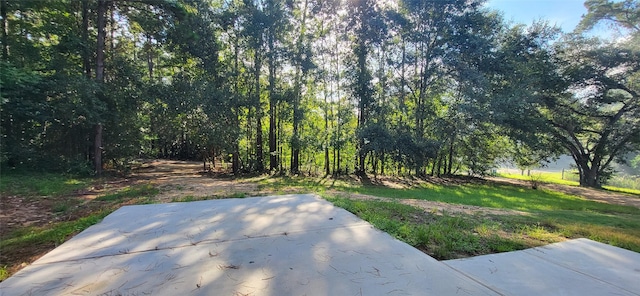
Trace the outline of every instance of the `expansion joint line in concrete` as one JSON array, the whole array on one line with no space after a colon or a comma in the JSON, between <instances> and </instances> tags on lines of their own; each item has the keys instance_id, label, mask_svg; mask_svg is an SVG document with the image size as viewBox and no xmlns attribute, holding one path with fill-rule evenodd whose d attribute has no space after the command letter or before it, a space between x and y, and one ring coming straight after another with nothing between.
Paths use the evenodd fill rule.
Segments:
<instances>
[{"instance_id":1,"label":"expansion joint line in concrete","mask_svg":"<svg viewBox=\"0 0 640 296\"><path fill-rule=\"evenodd\" d=\"M490 286L470 275L447 264L443 262L438 262L449 268L455 272L471 280L488 289L497 294L497 295L506 296L507 294L500 292L497 288Z\"/></svg>"},{"instance_id":2,"label":"expansion joint line in concrete","mask_svg":"<svg viewBox=\"0 0 640 296\"><path fill-rule=\"evenodd\" d=\"M41 263L34 262L32 265L45 265L68 262L76 262L89 259L96 259L108 257L124 256L133 254L137 254L167 250L179 249L192 247L204 244L220 244L245 240L256 239L285 236L309 232L309 230L304 231L300 230L298 231L288 231L269 234L252 236L246 235L242 238L224 240L208 239L198 241L187 244L178 245L167 247L157 247L145 250L131 251L122 251L118 253L83 257L71 259L52 261ZM336 229L347 228L353 228L366 227L371 225L364 223L361 223L353 225L345 225L333 227L316 228L310 231L319 231Z\"/></svg>"},{"instance_id":3,"label":"expansion joint line in concrete","mask_svg":"<svg viewBox=\"0 0 640 296\"><path fill-rule=\"evenodd\" d=\"M598 278L592 275L573 268L571 266L550 260L540 255L533 253L538 252L544 254L546 254L542 251L533 249L531 250L524 250L525 253L538 258L552 264L569 270L576 273L583 275L592 279L610 286L615 287L635 295L640 295L640 293L629 290L622 286L615 285L611 283Z\"/></svg>"}]
</instances>

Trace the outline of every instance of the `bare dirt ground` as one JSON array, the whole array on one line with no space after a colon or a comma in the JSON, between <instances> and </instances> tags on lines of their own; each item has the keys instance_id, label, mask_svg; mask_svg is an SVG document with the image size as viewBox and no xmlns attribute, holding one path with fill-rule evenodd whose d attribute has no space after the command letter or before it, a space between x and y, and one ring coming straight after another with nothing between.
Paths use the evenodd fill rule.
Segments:
<instances>
[{"instance_id":1,"label":"bare dirt ground","mask_svg":"<svg viewBox=\"0 0 640 296\"><path fill-rule=\"evenodd\" d=\"M163 203L187 196L198 198L209 197L227 197L236 194L249 194L258 192L258 185L254 183L243 181L239 181L231 178L216 176L216 172L207 172L203 171L203 164L199 162L173 161L161 160L147 161L133 171L131 179L139 183L149 183L160 189L160 193L154 197L155 201Z\"/></svg>"},{"instance_id":2,"label":"bare dirt ground","mask_svg":"<svg viewBox=\"0 0 640 296\"><path fill-rule=\"evenodd\" d=\"M150 184L159 189L160 193L153 197L154 202L163 203L175 201L189 197L195 199L205 199L238 196L251 196L275 194L268 190L261 190L256 183L245 179L234 179L215 172L204 172L202 163L196 162L161 160L149 160L141 163L134 168L130 176L105 180L67 196L57 197L38 197L0 196L0 237L17 228L27 226L41 226L53 222L73 220L83 213L99 206L94 199L99 196L117 191L127 186L145 184ZM587 188L555 184L541 184L540 189L562 192L601 202L640 207L640 198L636 196ZM428 211L467 214L481 213L490 214L513 214L517 212L503 210L420 200L395 200L402 203L420 207ZM417 182L434 182L445 185L453 185L468 182L478 182L478 179L464 180L455 179L421 180L413 180L389 178L376 178L372 184L400 189L409 188ZM528 187L530 182L504 178L486 178L490 182ZM390 201L388 199L358 194L350 194L334 191L334 193L351 198ZM56 212L55 206L62 202L76 210L68 212L73 214L62 215ZM295 193L300 191L294 188L286 188L278 192Z\"/></svg>"},{"instance_id":3,"label":"bare dirt ground","mask_svg":"<svg viewBox=\"0 0 640 296\"><path fill-rule=\"evenodd\" d=\"M0 196L0 239L15 230L28 226L36 227L62 221L72 221L113 205L96 199L97 197L116 192L128 186L150 184L159 189L159 193L152 198L151 202L163 203L188 199L206 199L230 197L269 195L279 193L300 193L300 188L280 188L277 192L260 188L254 179L235 179L220 173L203 171L202 163L194 162L159 160L151 160L140 163L127 178L108 178L97 181L89 187L65 196L48 196L34 197L12 196ZM333 191L328 193L350 198L370 200L393 201L419 207L430 213L439 214L519 215L524 213L516 211L487 208L421 200L402 200L383 198L366 195ZM491 182L529 187L528 182L501 178L491 178L487 180L475 179L444 179L436 178L423 180L415 179L400 179L388 177L380 177L373 180L358 180L365 184L373 184L391 188L406 189L423 182L445 185L457 185L478 182L482 183ZM602 202L640 207L640 198L630 195L564 185L544 184L540 188L563 192ZM33 246L18 250L13 254L0 253L0 261L7 265L10 275L46 253L57 246L53 244ZM61 212L60 204L68 208Z\"/></svg>"}]
</instances>

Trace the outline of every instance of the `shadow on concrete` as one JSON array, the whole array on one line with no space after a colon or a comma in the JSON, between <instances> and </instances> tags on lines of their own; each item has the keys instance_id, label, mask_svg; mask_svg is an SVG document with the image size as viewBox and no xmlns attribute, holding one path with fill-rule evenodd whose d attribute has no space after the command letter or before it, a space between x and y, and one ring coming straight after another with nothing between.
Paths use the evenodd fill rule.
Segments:
<instances>
[{"instance_id":1,"label":"shadow on concrete","mask_svg":"<svg viewBox=\"0 0 640 296\"><path fill-rule=\"evenodd\" d=\"M13 276L0 284L0 293L8 295L57 295L61 294L100 295L174 295L178 294L201 295L394 295L458 294L481 295L494 294L492 291L407 245L394 239L348 212L312 195L290 195L284 196L221 200L123 207Z\"/></svg>"}]
</instances>

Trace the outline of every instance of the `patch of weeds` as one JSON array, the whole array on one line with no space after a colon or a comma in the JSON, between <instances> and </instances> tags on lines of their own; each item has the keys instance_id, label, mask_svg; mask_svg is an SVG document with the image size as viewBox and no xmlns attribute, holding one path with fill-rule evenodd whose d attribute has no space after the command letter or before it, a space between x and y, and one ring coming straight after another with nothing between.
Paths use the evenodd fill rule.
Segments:
<instances>
[{"instance_id":1,"label":"patch of weeds","mask_svg":"<svg viewBox=\"0 0 640 296\"><path fill-rule=\"evenodd\" d=\"M543 242L550 243L558 242L564 240L564 237L552 231L547 229L539 224L533 225L525 225L521 227L520 233L524 236L531 238L535 240Z\"/></svg>"},{"instance_id":2,"label":"patch of weeds","mask_svg":"<svg viewBox=\"0 0 640 296\"><path fill-rule=\"evenodd\" d=\"M495 253L506 252L525 249L531 247L531 245L527 245L523 240L516 238L504 238L497 235L491 235L485 238L485 244L488 249L491 253Z\"/></svg>"},{"instance_id":3,"label":"patch of weeds","mask_svg":"<svg viewBox=\"0 0 640 296\"><path fill-rule=\"evenodd\" d=\"M236 192L238 193L234 193L228 196L228 198L243 198L247 197L246 193L242 192Z\"/></svg>"},{"instance_id":4,"label":"patch of weeds","mask_svg":"<svg viewBox=\"0 0 640 296\"><path fill-rule=\"evenodd\" d=\"M118 202L123 201L127 199L133 199L135 198L140 199L140 202L144 203L145 201L150 202L150 197L152 197L159 193L159 190L153 186L149 184L140 185L128 187L119 191L115 193L104 195L95 199L98 201L113 201Z\"/></svg>"},{"instance_id":5,"label":"patch of weeds","mask_svg":"<svg viewBox=\"0 0 640 296\"><path fill-rule=\"evenodd\" d=\"M201 198L190 195L186 196L178 197L174 197L171 201L172 202L189 202L202 200Z\"/></svg>"},{"instance_id":6,"label":"patch of weeds","mask_svg":"<svg viewBox=\"0 0 640 296\"><path fill-rule=\"evenodd\" d=\"M54 213L61 214L67 213L69 211L74 208L74 206L80 203L80 201L72 199L66 199L68 200L63 200L59 201L54 204L53 205L51 209Z\"/></svg>"},{"instance_id":7,"label":"patch of weeds","mask_svg":"<svg viewBox=\"0 0 640 296\"><path fill-rule=\"evenodd\" d=\"M3 281L9 277L9 272L6 265L1 267L0 268L0 282Z\"/></svg>"},{"instance_id":8,"label":"patch of weeds","mask_svg":"<svg viewBox=\"0 0 640 296\"><path fill-rule=\"evenodd\" d=\"M508 218L459 214L454 216L446 214L437 215L416 207L393 202L362 200L355 200L338 197L325 196L326 199L369 222L379 229L419 249L433 257L440 260L446 260L492 253L512 251L541 245L551 242L560 241L564 239L561 235L540 225L531 228L531 220L512 222Z\"/></svg>"},{"instance_id":9,"label":"patch of weeds","mask_svg":"<svg viewBox=\"0 0 640 296\"><path fill-rule=\"evenodd\" d=\"M70 207L69 203L63 202L62 203L58 203L56 204L52 207L52 211L55 213L64 213L68 211Z\"/></svg>"}]
</instances>

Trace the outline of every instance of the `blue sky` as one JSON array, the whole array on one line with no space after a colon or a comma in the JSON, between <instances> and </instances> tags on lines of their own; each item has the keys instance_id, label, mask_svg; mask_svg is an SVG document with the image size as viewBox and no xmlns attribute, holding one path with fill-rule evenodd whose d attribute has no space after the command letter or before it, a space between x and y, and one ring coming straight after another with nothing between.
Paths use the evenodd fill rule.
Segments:
<instances>
[{"instance_id":1,"label":"blue sky","mask_svg":"<svg viewBox=\"0 0 640 296\"><path fill-rule=\"evenodd\" d=\"M561 27L564 32L571 32L579 22L581 18L587 11L583 4L585 0L488 0L486 7L504 12L504 17L506 21L512 21L516 23L523 23L529 25L535 20L543 19L550 21L551 24L556 24Z\"/></svg>"}]
</instances>

